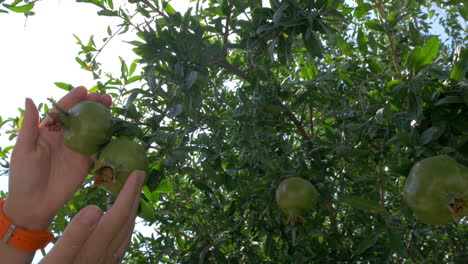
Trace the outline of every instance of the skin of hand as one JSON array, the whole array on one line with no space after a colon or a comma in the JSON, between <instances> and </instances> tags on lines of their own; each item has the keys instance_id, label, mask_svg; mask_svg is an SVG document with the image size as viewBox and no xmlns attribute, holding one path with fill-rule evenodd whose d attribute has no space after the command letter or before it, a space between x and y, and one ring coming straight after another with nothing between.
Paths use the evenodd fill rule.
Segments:
<instances>
[{"instance_id":1,"label":"skin of hand","mask_svg":"<svg viewBox=\"0 0 468 264\"><path fill-rule=\"evenodd\" d=\"M4 206L4 212L13 223L20 228L40 231L48 228L54 216L80 187L88 174L92 161L92 157L80 154L69 149L63 144L63 135L61 131L50 131L46 125L53 121L48 116L44 121L40 122L37 108L32 100L27 98L25 104L25 110L22 125L12 155L10 164L9 193ZM77 87L58 101L57 105L63 109L68 110L79 102L86 100L99 102L109 108L113 99L108 95L100 95L96 93L89 93L85 87Z\"/></svg>"},{"instance_id":2,"label":"skin of hand","mask_svg":"<svg viewBox=\"0 0 468 264\"><path fill-rule=\"evenodd\" d=\"M144 182L145 173L141 171L134 171L127 180L114 205L103 215L101 211L98 207L92 205L85 208L77 214L67 227L63 234L48 254L41 260L40 264L53 264L66 263L83 264L87 263L100 264L113 264L120 263L129 247L134 226L139 203L141 190Z\"/></svg>"}]
</instances>

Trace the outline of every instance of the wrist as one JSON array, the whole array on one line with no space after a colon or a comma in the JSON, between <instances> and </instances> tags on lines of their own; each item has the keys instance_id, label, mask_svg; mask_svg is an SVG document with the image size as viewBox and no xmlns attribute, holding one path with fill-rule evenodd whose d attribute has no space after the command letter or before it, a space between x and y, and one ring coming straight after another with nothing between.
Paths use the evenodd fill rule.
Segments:
<instances>
[{"instance_id":1,"label":"wrist","mask_svg":"<svg viewBox=\"0 0 468 264\"><path fill-rule=\"evenodd\" d=\"M22 206L16 205L14 201L13 201L7 197L5 203L3 207L3 211L5 215L13 224L19 228L27 230L36 231L40 231L48 229L52 221L52 220L45 216L40 213L35 213L37 208L30 210Z\"/></svg>"},{"instance_id":2,"label":"wrist","mask_svg":"<svg viewBox=\"0 0 468 264\"><path fill-rule=\"evenodd\" d=\"M40 231L34 231L22 229L15 225L5 214L4 209L5 200L0 200L0 235L3 245L7 245L22 251L34 252L38 249L44 248L53 238L53 234L47 229Z\"/></svg>"}]
</instances>

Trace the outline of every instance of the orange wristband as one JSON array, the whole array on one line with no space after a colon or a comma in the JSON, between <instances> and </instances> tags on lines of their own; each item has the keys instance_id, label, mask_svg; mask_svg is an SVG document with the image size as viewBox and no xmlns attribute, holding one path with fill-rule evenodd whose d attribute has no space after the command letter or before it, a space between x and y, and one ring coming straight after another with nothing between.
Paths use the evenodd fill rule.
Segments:
<instances>
[{"instance_id":1,"label":"orange wristband","mask_svg":"<svg viewBox=\"0 0 468 264\"><path fill-rule=\"evenodd\" d=\"M35 251L43 248L53 239L53 235L49 229L42 231L34 231L26 230L18 228L8 219L3 210L3 206L5 202L5 199L0 201L0 240L4 243L8 244L18 249L26 251Z\"/></svg>"}]
</instances>

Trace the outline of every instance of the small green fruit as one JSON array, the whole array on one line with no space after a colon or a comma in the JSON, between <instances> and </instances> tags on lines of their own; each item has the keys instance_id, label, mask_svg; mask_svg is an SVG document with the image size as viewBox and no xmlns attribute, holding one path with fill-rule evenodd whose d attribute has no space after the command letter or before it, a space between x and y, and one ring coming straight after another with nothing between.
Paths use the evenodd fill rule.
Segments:
<instances>
[{"instance_id":1,"label":"small green fruit","mask_svg":"<svg viewBox=\"0 0 468 264\"><path fill-rule=\"evenodd\" d=\"M316 205L318 200L319 194L315 187L308 181L302 178L298 177L291 177L282 181L278 187L276 191L276 200L280 208L288 217L288 222L293 224L297 221L304 221L301 215L306 212L312 210Z\"/></svg>"},{"instance_id":2,"label":"small green fruit","mask_svg":"<svg viewBox=\"0 0 468 264\"><path fill-rule=\"evenodd\" d=\"M77 104L68 111L60 110L59 108L59 113L51 114L52 118L60 124L54 124L55 128L51 127L50 129L63 129L64 143L67 147L76 152L86 155L90 155L95 153L105 144L110 140L110 134L111 122L112 117L109 109L99 103L91 101L84 101Z\"/></svg>"},{"instance_id":3,"label":"small green fruit","mask_svg":"<svg viewBox=\"0 0 468 264\"><path fill-rule=\"evenodd\" d=\"M146 172L148 169L148 161L145 150L139 143L124 139L116 139L105 146L98 154L93 171L92 171L95 176L94 181L95 181L94 186L102 186L107 191L116 196L117 196L124 185L129 175L135 170L141 170Z\"/></svg>"}]
</instances>

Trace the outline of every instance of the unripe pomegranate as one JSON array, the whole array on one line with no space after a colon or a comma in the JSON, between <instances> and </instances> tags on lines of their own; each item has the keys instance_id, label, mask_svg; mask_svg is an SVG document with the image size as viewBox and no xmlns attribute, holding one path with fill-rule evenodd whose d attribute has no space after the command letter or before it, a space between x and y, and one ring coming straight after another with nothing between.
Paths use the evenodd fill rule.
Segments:
<instances>
[{"instance_id":1,"label":"unripe pomegranate","mask_svg":"<svg viewBox=\"0 0 468 264\"><path fill-rule=\"evenodd\" d=\"M422 221L429 224L447 224L454 221L457 222L463 217L468 215L468 168L458 162L452 157L445 155L439 155L421 160L414 164L406 180L403 190L403 197L407 204Z\"/></svg>"},{"instance_id":2,"label":"unripe pomegranate","mask_svg":"<svg viewBox=\"0 0 468 264\"><path fill-rule=\"evenodd\" d=\"M287 223L292 223L293 225L296 221L305 222L301 216L301 215L314 208L317 203L318 198L319 194L315 187L308 181L302 178L298 177L291 177L282 181L279 185L276 191L276 200L280 208L288 217Z\"/></svg>"},{"instance_id":3,"label":"unripe pomegranate","mask_svg":"<svg viewBox=\"0 0 468 264\"><path fill-rule=\"evenodd\" d=\"M107 144L98 154L93 171L92 171L95 176L94 181L94 186L102 186L107 191L116 196L117 196L125 183L129 175L135 170L148 171L148 161L145 149L139 144L130 140L124 139L116 139Z\"/></svg>"},{"instance_id":4,"label":"unripe pomegranate","mask_svg":"<svg viewBox=\"0 0 468 264\"><path fill-rule=\"evenodd\" d=\"M111 139L110 131L112 120L111 122L112 117L109 109L99 103L91 101L82 101L74 106L68 112L57 107L59 111L58 113L51 113L50 116L55 120L49 127L49 129L54 130L63 129L64 143L67 147L76 152L86 155L90 155L95 153L105 144Z\"/></svg>"}]
</instances>

